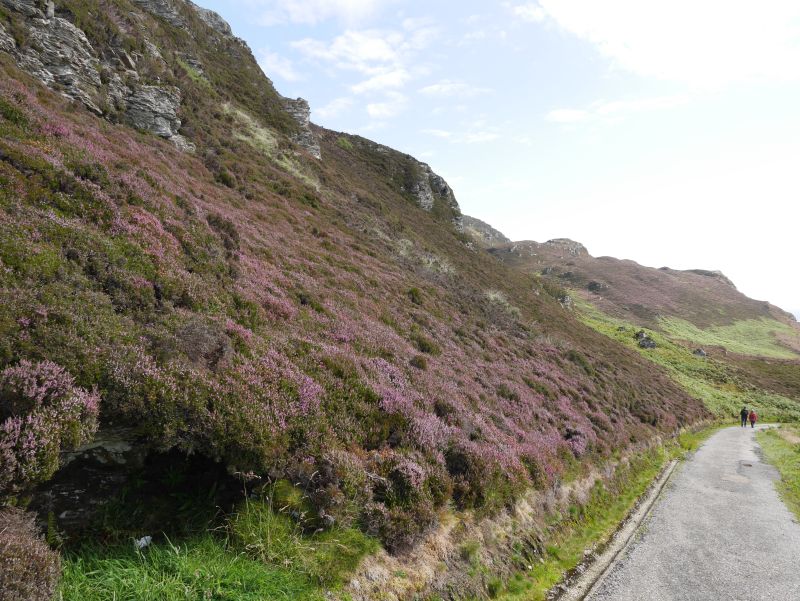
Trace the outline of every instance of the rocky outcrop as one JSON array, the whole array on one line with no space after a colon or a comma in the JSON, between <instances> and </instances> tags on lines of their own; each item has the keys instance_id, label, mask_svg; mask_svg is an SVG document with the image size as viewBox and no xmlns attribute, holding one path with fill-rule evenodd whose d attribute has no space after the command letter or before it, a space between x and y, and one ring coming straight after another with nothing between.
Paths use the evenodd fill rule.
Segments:
<instances>
[{"instance_id":1,"label":"rocky outcrop","mask_svg":"<svg viewBox=\"0 0 800 601\"><path fill-rule=\"evenodd\" d=\"M565 254L576 257L581 256L590 256L585 246L578 242L565 238L550 239L544 244L550 247L564 252Z\"/></svg>"},{"instance_id":2,"label":"rocky outcrop","mask_svg":"<svg viewBox=\"0 0 800 601\"><path fill-rule=\"evenodd\" d=\"M132 0L136 5L155 16L163 19L175 27L186 28L186 20L181 14L175 2L171 0Z\"/></svg>"},{"instance_id":3,"label":"rocky outcrop","mask_svg":"<svg viewBox=\"0 0 800 601\"><path fill-rule=\"evenodd\" d=\"M26 30L27 43L22 47L18 47L13 37L0 25L0 49L13 55L21 68L38 79L48 87L59 90L64 96L76 100L98 115L105 113L101 107L107 107L117 113L122 121L132 126L170 140L183 151L193 151L194 145L178 133L181 123L178 116L181 100L180 89L169 86L139 85L136 59L122 48L112 47L104 48L102 54L93 48L83 31L64 18L53 15L53 2L39 2L32 0L0 0L5 7L18 13ZM168 0L136 0L139 5L174 24L183 23L175 6Z\"/></svg>"},{"instance_id":4,"label":"rocky outcrop","mask_svg":"<svg viewBox=\"0 0 800 601\"><path fill-rule=\"evenodd\" d=\"M147 131L168 139L176 135L181 124L177 114L181 98L180 91L175 87L139 86L125 99L127 104L124 116L124 120L130 125L138 129Z\"/></svg>"},{"instance_id":5,"label":"rocky outcrop","mask_svg":"<svg viewBox=\"0 0 800 601\"><path fill-rule=\"evenodd\" d=\"M0 51L4 51L8 53L13 53L16 47L16 44L14 38L4 28L2 23L0 23Z\"/></svg>"},{"instance_id":6,"label":"rocky outcrop","mask_svg":"<svg viewBox=\"0 0 800 601\"><path fill-rule=\"evenodd\" d=\"M459 229L463 229L463 224L459 206L452 190L445 180L433 171L427 163L417 162L418 177L412 183L409 188L409 192L416 197L420 207L428 211L433 209L434 203L438 200L444 203L448 209L452 211L455 216L454 221Z\"/></svg>"},{"instance_id":7,"label":"rocky outcrop","mask_svg":"<svg viewBox=\"0 0 800 601\"><path fill-rule=\"evenodd\" d=\"M196 11L201 20L202 20L212 29L218 33L225 36L233 36L230 25L217 13L211 10L199 6L189 1L190 6Z\"/></svg>"},{"instance_id":8,"label":"rocky outcrop","mask_svg":"<svg viewBox=\"0 0 800 601\"><path fill-rule=\"evenodd\" d=\"M502 245L511 243L511 240L499 231L481 220L470 216L464 215L462 221L464 232L480 246L486 248L493 248Z\"/></svg>"},{"instance_id":9,"label":"rocky outcrop","mask_svg":"<svg viewBox=\"0 0 800 601\"><path fill-rule=\"evenodd\" d=\"M46 19L41 11L36 16L25 20L28 27L28 43L24 49L17 49L15 44L10 51L15 54L21 67L49 87L60 89L65 96L78 100L95 113L101 113L98 103L101 82L99 73L100 64L91 45L82 31L65 19L58 17ZM13 4L25 7L20 12L26 16L33 10L37 9L17 0L3 0L6 5Z\"/></svg>"},{"instance_id":10,"label":"rocky outcrop","mask_svg":"<svg viewBox=\"0 0 800 601\"><path fill-rule=\"evenodd\" d=\"M321 159L321 153L319 144L311 129L310 120L310 106L306 100L302 98L292 99L284 98L284 107L287 113L297 122L300 127L298 133L292 138L296 143L306 150L317 159Z\"/></svg>"}]
</instances>

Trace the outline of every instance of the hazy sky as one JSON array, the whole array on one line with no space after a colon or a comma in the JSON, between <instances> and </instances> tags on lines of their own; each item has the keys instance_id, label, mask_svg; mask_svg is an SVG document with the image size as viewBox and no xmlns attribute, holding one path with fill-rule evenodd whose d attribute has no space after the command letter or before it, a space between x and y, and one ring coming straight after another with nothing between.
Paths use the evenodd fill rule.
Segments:
<instances>
[{"instance_id":1,"label":"hazy sky","mask_svg":"<svg viewBox=\"0 0 800 601\"><path fill-rule=\"evenodd\" d=\"M800 226L800 3L796 0L539 0L535 2L356 0L199 0L224 16L248 43L281 94L309 99L313 121L329 128L360 134L425 160L452 185L464 213L484 219L514 239L571 238L583 242L594 256L611 255L656 267L721 269L746 293L800 314L800 280L797 239Z\"/></svg>"}]
</instances>

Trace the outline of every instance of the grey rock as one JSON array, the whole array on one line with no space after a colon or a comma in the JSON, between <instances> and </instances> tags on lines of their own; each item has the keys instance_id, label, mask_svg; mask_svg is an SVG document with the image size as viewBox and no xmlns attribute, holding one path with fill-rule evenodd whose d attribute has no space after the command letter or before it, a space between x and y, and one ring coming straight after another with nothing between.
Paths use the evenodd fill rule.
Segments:
<instances>
[{"instance_id":1,"label":"grey rock","mask_svg":"<svg viewBox=\"0 0 800 601\"><path fill-rule=\"evenodd\" d=\"M225 36L232 36L232 31L230 25L217 13L211 10L199 6L189 1L190 6L195 10L202 21L211 28L217 32Z\"/></svg>"},{"instance_id":2,"label":"grey rock","mask_svg":"<svg viewBox=\"0 0 800 601\"><path fill-rule=\"evenodd\" d=\"M185 29L187 24L185 19L181 14L175 2L171 0L132 0L135 4L153 15L163 19L172 25L179 28Z\"/></svg>"},{"instance_id":3,"label":"grey rock","mask_svg":"<svg viewBox=\"0 0 800 601\"><path fill-rule=\"evenodd\" d=\"M693 355L700 357L707 357L707 353L704 349L700 348L693 350Z\"/></svg>"},{"instance_id":4,"label":"grey rock","mask_svg":"<svg viewBox=\"0 0 800 601\"><path fill-rule=\"evenodd\" d=\"M137 86L125 100L126 106L124 117L125 122L138 129L149 132L164 138L170 139L177 135L181 122L177 115L181 99L179 88L143 85Z\"/></svg>"},{"instance_id":5,"label":"grey rock","mask_svg":"<svg viewBox=\"0 0 800 601\"><path fill-rule=\"evenodd\" d=\"M480 245L487 248L492 248L511 243L511 240L499 231L481 220L470 216L464 215L462 221L464 232L467 234Z\"/></svg>"},{"instance_id":6,"label":"grey rock","mask_svg":"<svg viewBox=\"0 0 800 601\"><path fill-rule=\"evenodd\" d=\"M78 100L95 113L101 113L96 100L101 83L99 72L99 62L95 56L94 51L84 32L65 19L58 17L49 20L33 19L29 22L29 34L30 45L18 59L21 67L50 87L57 85L61 87L65 96Z\"/></svg>"},{"instance_id":7,"label":"grey rock","mask_svg":"<svg viewBox=\"0 0 800 601\"><path fill-rule=\"evenodd\" d=\"M559 238L555 239L551 239L543 244L565 252L569 255L574 256L588 256L588 251L585 246L578 242L565 238Z\"/></svg>"},{"instance_id":8,"label":"grey rock","mask_svg":"<svg viewBox=\"0 0 800 601\"><path fill-rule=\"evenodd\" d=\"M640 348L649 349L656 348L657 345L653 339L649 337L644 337L639 340L638 344Z\"/></svg>"},{"instance_id":9,"label":"grey rock","mask_svg":"<svg viewBox=\"0 0 800 601\"><path fill-rule=\"evenodd\" d=\"M9 53L13 53L16 47L15 39L5 30L1 22L0 24L0 51L4 51Z\"/></svg>"},{"instance_id":10,"label":"grey rock","mask_svg":"<svg viewBox=\"0 0 800 601\"><path fill-rule=\"evenodd\" d=\"M300 127L299 131L293 138L296 143L306 150L317 159L321 159L321 152L318 142L311 129L310 124L310 108L308 102L302 98L293 99L285 98L283 100L285 111L296 121Z\"/></svg>"},{"instance_id":11,"label":"grey rock","mask_svg":"<svg viewBox=\"0 0 800 601\"><path fill-rule=\"evenodd\" d=\"M18 12L29 18L44 18L45 14L39 7L40 3L34 0L0 0L1 3L12 10Z\"/></svg>"},{"instance_id":12,"label":"grey rock","mask_svg":"<svg viewBox=\"0 0 800 601\"><path fill-rule=\"evenodd\" d=\"M454 219L455 224L459 230L463 230L463 222L458 203L452 190L445 180L440 176L434 172L428 164L419 162L418 165L420 173L419 177L411 186L409 191L416 197L420 207L428 211L432 211L435 201L438 199L445 203L456 215Z\"/></svg>"}]
</instances>

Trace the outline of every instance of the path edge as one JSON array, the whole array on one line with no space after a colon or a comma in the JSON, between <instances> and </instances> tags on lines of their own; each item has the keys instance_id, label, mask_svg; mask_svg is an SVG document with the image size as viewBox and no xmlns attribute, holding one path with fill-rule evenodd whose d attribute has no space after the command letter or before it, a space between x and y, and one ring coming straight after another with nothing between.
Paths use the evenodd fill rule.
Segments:
<instances>
[{"instance_id":1,"label":"path edge","mask_svg":"<svg viewBox=\"0 0 800 601\"><path fill-rule=\"evenodd\" d=\"M576 575L573 579L561 585L561 594L547 598L562 601L583 601L603 582L620 555L629 547L640 527L649 516L681 461L673 458L664 468L658 477L650 486L647 492L640 499L605 546L600 555L593 558L583 564L583 571Z\"/></svg>"}]
</instances>

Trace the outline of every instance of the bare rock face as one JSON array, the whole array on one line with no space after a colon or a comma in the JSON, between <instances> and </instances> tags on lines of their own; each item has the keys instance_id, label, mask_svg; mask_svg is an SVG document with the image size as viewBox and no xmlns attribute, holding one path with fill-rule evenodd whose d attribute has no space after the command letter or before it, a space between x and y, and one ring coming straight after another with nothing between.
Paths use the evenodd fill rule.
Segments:
<instances>
[{"instance_id":1,"label":"bare rock face","mask_svg":"<svg viewBox=\"0 0 800 601\"><path fill-rule=\"evenodd\" d=\"M284 98L284 107L287 112L300 126L299 133L294 137L294 141L309 152L313 156L318 159L321 159L321 153L319 145L310 127L310 108L308 102L302 98L292 99Z\"/></svg>"},{"instance_id":2,"label":"bare rock face","mask_svg":"<svg viewBox=\"0 0 800 601\"><path fill-rule=\"evenodd\" d=\"M432 211L435 201L438 199L442 200L457 216L455 223L459 229L463 229L459 206L455 198L453 191L444 179L433 171L428 164L419 162L419 177L411 186L409 191L416 197L420 207L428 211Z\"/></svg>"},{"instance_id":3,"label":"bare rock face","mask_svg":"<svg viewBox=\"0 0 800 601\"><path fill-rule=\"evenodd\" d=\"M2 0L2 4L11 9L22 14L27 17L36 18L44 18L45 16L44 12L39 7L41 3L34 0Z\"/></svg>"},{"instance_id":4,"label":"bare rock face","mask_svg":"<svg viewBox=\"0 0 800 601\"><path fill-rule=\"evenodd\" d=\"M233 35L230 25L217 13L211 10L199 6L189 1L190 6L195 10L200 18L211 28L222 35L232 37Z\"/></svg>"},{"instance_id":5,"label":"bare rock face","mask_svg":"<svg viewBox=\"0 0 800 601\"><path fill-rule=\"evenodd\" d=\"M184 18L181 14L176 5L172 0L132 0L136 5L155 16L163 19L175 27L186 28L186 22Z\"/></svg>"},{"instance_id":6,"label":"bare rock face","mask_svg":"<svg viewBox=\"0 0 800 601\"><path fill-rule=\"evenodd\" d=\"M476 218L470 216L464 215L462 221L465 233L482 247L488 248L492 248L511 243L511 240L502 233L485 222Z\"/></svg>"},{"instance_id":7,"label":"bare rock face","mask_svg":"<svg viewBox=\"0 0 800 601\"><path fill-rule=\"evenodd\" d=\"M126 98L127 106L124 116L125 121L135 128L150 132L168 139L176 135L181 123L177 115L181 97L180 92L177 88L152 86L143 85L138 87Z\"/></svg>"},{"instance_id":8,"label":"bare rock face","mask_svg":"<svg viewBox=\"0 0 800 601\"><path fill-rule=\"evenodd\" d=\"M1 22L0 24L0 51L4 51L8 53L13 53L16 47L15 39L5 30Z\"/></svg>"},{"instance_id":9,"label":"bare rock face","mask_svg":"<svg viewBox=\"0 0 800 601\"><path fill-rule=\"evenodd\" d=\"M59 86L64 95L79 101L92 111L98 114L102 113L97 102L101 83L99 72L99 62L90 43L83 32L68 21L57 16L50 19L32 18L28 21L30 46L16 53L20 66L49 87Z\"/></svg>"}]
</instances>

